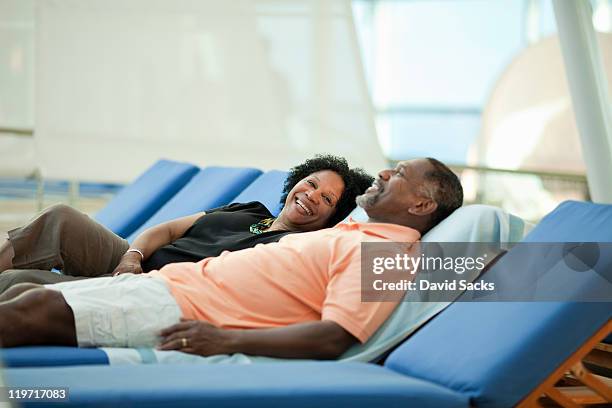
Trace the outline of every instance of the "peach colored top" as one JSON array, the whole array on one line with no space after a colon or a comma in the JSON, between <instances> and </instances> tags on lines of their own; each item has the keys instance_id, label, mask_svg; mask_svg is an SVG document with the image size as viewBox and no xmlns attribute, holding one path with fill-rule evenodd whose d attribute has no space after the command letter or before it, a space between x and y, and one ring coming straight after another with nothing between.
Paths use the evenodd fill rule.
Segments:
<instances>
[{"instance_id":1,"label":"peach colored top","mask_svg":"<svg viewBox=\"0 0 612 408\"><path fill-rule=\"evenodd\" d=\"M361 342L365 342L387 318L398 302L361 302L361 242L416 242L420 237L419 231L394 224L350 222L328 229L284 236L278 243L260 244L252 248L231 252L227 251L216 257L207 258L197 263L179 263L166 265L158 271L151 271L149 275L164 278L182 311L184 318L202 320L219 327L232 328L269 328L320 320L331 320L343 327Z\"/></svg>"}]
</instances>

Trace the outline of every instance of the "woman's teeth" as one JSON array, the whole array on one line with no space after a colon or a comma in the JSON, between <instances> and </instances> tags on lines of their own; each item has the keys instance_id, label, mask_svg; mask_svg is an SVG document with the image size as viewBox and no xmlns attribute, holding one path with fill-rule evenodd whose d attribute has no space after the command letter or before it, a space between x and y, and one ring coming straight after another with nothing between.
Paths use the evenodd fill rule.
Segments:
<instances>
[{"instance_id":1,"label":"woman's teeth","mask_svg":"<svg viewBox=\"0 0 612 408\"><path fill-rule=\"evenodd\" d=\"M309 215L312 215L312 212L298 199L296 199L296 203L302 208L303 208L305 212Z\"/></svg>"}]
</instances>

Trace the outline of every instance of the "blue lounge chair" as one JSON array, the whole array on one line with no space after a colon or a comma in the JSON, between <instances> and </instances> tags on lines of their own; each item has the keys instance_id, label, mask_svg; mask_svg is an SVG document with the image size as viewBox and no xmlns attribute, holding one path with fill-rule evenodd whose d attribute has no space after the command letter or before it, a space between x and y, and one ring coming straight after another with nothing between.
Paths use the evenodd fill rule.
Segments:
<instances>
[{"instance_id":1,"label":"blue lounge chair","mask_svg":"<svg viewBox=\"0 0 612 408\"><path fill-rule=\"evenodd\" d=\"M195 213L232 202L245 202L257 200L262 201L269 209L277 214L280 210L279 199L287 173L282 171L273 170L263 174L259 170L248 168L208 167L200 171L172 198L154 215L138 229L127 238L131 241L146 228L179 217ZM18 347L5 350L4 356L6 365L14 367L92 364L109 364L107 354L99 349L84 349L73 347L43 347ZM157 165L157 169L164 168L167 164Z\"/></svg>"},{"instance_id":2,"label":"blue lounge chair","mask_svg":"<svg viewBox=\"0 0 612 408\"><path fill-rule=\"evenodd\" d=\"M124 188L95 216L96 220L107 227L121 237L127 237L147 220L185 185L200 170L196 166L186 163L182 163L166 160L159 160L133 182Z\"/></svg>"},{"instance_id":3,"label":"blue lounge chair","mask_svg":"<svg viewBox=\"0 0 612 408\"><path fill-rule=\"evenodd\" d=\"M155 225L180 217L190 215L230 203L232 199L256 179L263 172L253 168L215 167L208 167L201 170L179 191L150 218L131 234L128 238L130 242L146 229Z\"/></svg>"},{"instance_id":4,"label":"blue lounge chair","mask_svg":"<svg viewBox=\"0 0 612 408\"><path fill-rule=\"evenodd\" d=\"M362 363L305 362L299 363L236 366L222 365L206 366L190 365L137 366L92 366L28 369L9 369L5 375L7 386L32 387L69 387L69 401L57 403L23 403L24 407L68 406L159 407L287 407L306 408L371 407L468 408L468 399L462 395L433 384L397 374L380 366Z\"/></svg>"},{"instance_id":5,"label":"blue lounge chair","mask_svg":"<svg viewBox=\"0 0 612 408\"><path fill-rule=\"evenodd\" d=\"M70 405L109 406L161 405L186 406L204 405L225 406L342 406L503 407L519 404L529 406L543 393L555 398L560 392L552 387L564 370L579 364L578 360L588 347L608 335L611 328L612 307L609 302L493 302L475 300L469 303L456 302L403 343L391 354L382 367L364 363L304 362L278 363L242 366L187 365L125 366L98 366L8 369L5 374L8 385L15 387L70 387ZM562 205L539 224L527 238L525 242L544 242L583 241L612 242L612 206L570 202ZM511 250L481 278L492 282L507 271L507 264L536 273L551 262L550 257L526 258L516 248ZM602 276L594 273L573 273L565 289L568 295L600 290ZM612 253L601 255L599 267L609 271L612 267ZM553 254L563 271L563 254Z\"/></svg>"},{"instance_id":6,"label":"blue lounge chair","mask_svg":"<svg viewBox=\"0 0 612 408\"><path fill-rule=\"evenodd\" d=\"M399 373L435 383L469 396L471 404L481 407L505 407L515 405L522 401L529 407L543 393L557 394L551 388L569 366L576 363L587 351L573 355L583 345L594 339L600 339L609 333L612 304L607 302L456 302L391 354L386 363L387 367ZM545 218L527 237L523 242L612 242L612 206L573 202L565 202ZM517 259L523 253L511 250L483 277L495 281L499 272L504 271L504 264L516 266L524 265L536 274L540 268L550 265L551 259ZM597 292L603 281L602 277L591 271L583 273L568 273L565 288L568 294ZM612 270L612 253L602 253L600 269ZM563 259L560 255L556 261L563 273ZM541 384L548 385L547 389L537 388Z\"/></svg>"},{"instance_id":7,"label":"blue lounge chair","mask_svg":"<svg viewBox=\"0 0 612 408\"><path fill-rule=\"evenodd\" d=\"M24 346L4 349L2 354L5 358L3 362L5 366L16 367L39 367L85 365L108 364L109 362L107 355L103 350L96 348L85 348L57 346Z\"/></svg>"},{"instance_id":8,"label":"blue lounge chair","mask_svg":"<svg viewBox=\"0 0 612 408\"><path fill-rule=\"evenodd\" d=\"M521 219L506 213L495 207L480 205L471 205L461 208L423 237L422 242L471 242L508 243L520 241L528 228ZM165 362L169 359L175 362L185 362L204 363L200 360L195 361L186 355L159 355L143 349L82 349L70 347L20 347L3 350L6 366L19 367L88 364L114 364L127 361L135 363ZM439 302L402 303L384 324L366 344L353 346L341 358L351 361L376 361L391 348L399 343L422 324L447 306L449 301ZM261 177L248 187L252 193L257 189L267 192L274 188L278 189L280 194L281 177ZM239 362L256 362L262 358L252 356L239 356ZM218 356L210 361L221 362L236 361L237 356L224 359ZM351 216L361 220L365 216L360 209L355 209ZM78 360L79 353L83 353L83 360ZM246 199L256 198L245 195ZM273 185L268 185L265 181L269 181Z\"/></svg>"}]
</instances>

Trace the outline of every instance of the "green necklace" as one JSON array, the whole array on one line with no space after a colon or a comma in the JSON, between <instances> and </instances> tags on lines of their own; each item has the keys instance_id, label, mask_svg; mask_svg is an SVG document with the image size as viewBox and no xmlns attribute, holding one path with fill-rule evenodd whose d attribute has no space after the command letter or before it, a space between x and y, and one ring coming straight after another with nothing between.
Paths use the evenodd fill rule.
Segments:
<instances>
[{"instance_id":1,"label":"green necklace","mask_svg":"<svg viewBox=\"0 0 612 408\"><path fill-rule=\"evenodd\" d=\"M249 229L252 234L260 234L266 231L272 224L275 220L275 218L268 218L256 223L251 225Z\"/></svg>"}]
</instances>

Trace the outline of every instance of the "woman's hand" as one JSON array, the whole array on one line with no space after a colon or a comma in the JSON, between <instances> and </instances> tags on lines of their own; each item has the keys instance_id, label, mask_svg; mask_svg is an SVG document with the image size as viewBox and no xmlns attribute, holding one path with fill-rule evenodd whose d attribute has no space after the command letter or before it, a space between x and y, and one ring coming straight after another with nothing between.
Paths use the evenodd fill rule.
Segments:
<instances>
[{"instance_id":1,"label":"woman's hand","mask_svg":"<svg viewBox=\"0 0 612 408\"><path fill-rule=\"evenodd\" d=\"M231 347L232 338L231 334L233 331L221 329L207 323L195 320L180 319L182 321L161 331L162 341L159 350L178 350L183 352L205 356L220 354L232 354Z\"/></svg>"},{"instance_id":2,"label":"woman's hand","mask_svg":"<svg viewBox=\"0 0 612 408\"><path fill-rule=\"evenodd\" d=\"M140 274L144 272L141 266L141 258L140 254L133 252L128 252L122 256L120 263L117 266L112 273L112 276L116 276L121 274L128 273Z\"/></svg>"}]
</instances>

